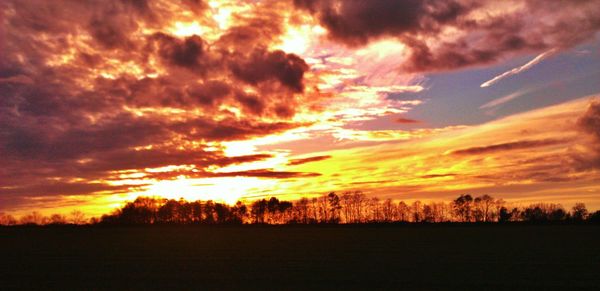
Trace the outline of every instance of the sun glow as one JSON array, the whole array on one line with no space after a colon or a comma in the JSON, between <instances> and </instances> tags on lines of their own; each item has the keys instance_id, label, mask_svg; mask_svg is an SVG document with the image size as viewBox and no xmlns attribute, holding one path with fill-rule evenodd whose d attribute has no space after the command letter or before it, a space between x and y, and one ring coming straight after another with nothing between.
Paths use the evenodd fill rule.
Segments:
<instances>
[{"instance_id":1,"label":"sun glow","mask_svg":"<svg viewBox=\"0 0 600 291\"><path fill-rule=\"evenodd\" d=\"M252 177L220 177L216 178L189 179L183 178L173 180L168 180L156 181L144 191L134 196L158 196L170 199L178 199L182 198L188 201L205 200L212 200L229 204L233 204L242 198L244 194L249 193L272 186L275 182Z\"/></svg>"},{"instance_id":2,"label":"sun glow","mask_svg":"<svg viewBox=\"0 0 600 291\"><path fill-rule=\"evenodd\" d=\"M300 55L304 54L312 47L317 43L319 38L325 33L325 30L319 26L304 25L297 27L289 27L286 34L281 37L281 43L275 46L276 49L280 49L288 53L292 53Z\"/></svg>"},{"instance_id":3,"label":"sun glow","mask_svg":"<svg viewBox=\"0 0 600 291\"><path fill-rule=\"evenodd\" d=\"M181 22L177 21L179 22L175 22L174 26L171 28L171 32L175 35L181 37L185 37L195 35L201 35L203 34L203 30L199 23L195 21L189 23L185 22Z\"/></svg>"}]
</instances>

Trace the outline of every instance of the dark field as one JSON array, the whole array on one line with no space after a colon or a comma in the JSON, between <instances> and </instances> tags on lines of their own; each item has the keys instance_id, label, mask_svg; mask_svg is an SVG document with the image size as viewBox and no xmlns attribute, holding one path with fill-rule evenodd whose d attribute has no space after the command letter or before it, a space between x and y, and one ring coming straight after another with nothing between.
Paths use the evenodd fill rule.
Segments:
<instances>
[{"instance_id":1,"label":"dark field","mask_svg":"<svg viewBox=\"0 0 600 291\"><path fill-rule=\"evenodd\" d=\"M124 227L0 228L0 289L28 288L57 289L237 289L241 288L262 289L471 289L479 288L510 289L600 289L600 227L589 225L532 226L528 225L481 225L367 226L297 226L275 227L249 226L227 227L180 227L176 226Z\"/></svg>"}]
</instances>

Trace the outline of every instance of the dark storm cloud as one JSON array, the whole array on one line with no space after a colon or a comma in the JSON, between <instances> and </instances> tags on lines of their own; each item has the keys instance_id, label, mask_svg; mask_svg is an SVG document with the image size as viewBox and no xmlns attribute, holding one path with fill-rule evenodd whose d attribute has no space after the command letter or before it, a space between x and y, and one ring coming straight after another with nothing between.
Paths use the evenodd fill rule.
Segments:
<instances>
[{"instance_id":1,"label":"dark storm cloud","mask_svg":"<svg viewBox=\"0 0 600 291\"><path fill-rule=\"evenodd\" d=\"M239 92L236 94L236 98L242 106L246 112L260 116L264 113L266 106L265 102L257 96L253 94L248 94L244 92Z\"/></svg>"},{"instance_id":2,"label":"dark storm cloud","mask_svg":"<svg viewBox=\"0 0 600 291\"><path fill-rule=\"evenodd\" d=\"M217 121L211 119L201 118L187 120L186 122L176 123L172 125L173 130L182 134L191 140L203 139L210 141L226 141L239 140L281 132L306 124L301 124L285 122L268 122L241 120L230 118Z\"/></svg>"},{"instance_id":3,"label":"dark storm cloud","mask_svg":"<svg viewBox=\"0 0 600 291\"><path fill-rule=\"evenodd\" d=\"M452 151L451 153L455 155L470 155L489 154L498 152L515 150L528 149L539 147L543 147L564 144L566 140L549 139L544 140L525 140L513 142L490 145L488 146L474 147Z\"/></svg>"},{"instance_id":4,"label":"dark storm cloud","mask_svg":"<svg viewBox=\"0 0 600 291\"><path fill-rule=\"evenodd\" d=\"M288 165L298 165L307 163L312 162L320 161L325 160L331 158L331 156L329 155L326 155L322 156L317 156L299 159L293 159L289 161Z\"/></svg>"},{"instance_id":5,"label":"dark storm cloud","mask_svg":"<svg viewBox=\"0 0 600 291\"><path fill-rule=\"evenodd\" d=\"M231 93L232 90L230 86L224 82L220 81L210 81L202 84L193 85L187 88L187 93L191 98L199 103L204 106L213 107L221 103L222 100Z\"/></svg>"},{"instance_id":6,"label":"dark storm cloud","mask_svg":"<svg viewBox=\"0 0 600 291\"><path fill-rule=\"evenodd\" d=\"M152 37L157 40L158 46L158 54L167 64L187 68L193 70L202 71L207 69L201 59L206 55L205 48L206 45L200 36L194 35L186 38L182 40L163 33L157 33Z\"/></svg>"},{"instance_id":7,"label":"dark storm cloud","mask_svg":"<svg viewBox=\"0 0 600 291\"><path fill-rule=\"evenodd\" d=\"M593 37L600 29L600 20L597 16L600 12L600 0L580 1L485 1L451 0L435 1L421 0L396 1L392 0L370 1L300 0L294 0L296 6L317 16L320 22L328 31L329 37L333 40L351 46L365 45L371 41L386 37L396 38L409 47L410 55L402 69L411 72L421 72L447 70L494 62L512 54L543 51L550 49L566 49ZM456 32L450 38L444 34L446 28L453 28ZM498 13L510 6L522 8L506 13Z\"/></svg>"},{"instance_id":8,"label":"dark storm cloud","mask_svg":"<svg viewBox=\"0 0 600 291\"><path fill-rule=\"evenodd\" d=\"M253 52L248 60L241 62L235 62L231 64L231 68L234 75L241 80L250 84L255 85L267 80L277 80L283 85L296 92L301 92L305 89L302 82L304 73L308 70L308 65L299 57L293 54L287 54L280 50L269 52L257 50Z\"/></svg>"},{"instance_id":9,"label":"dark storm cloud","mask_svg":"<svg viewBox=\"0 0 600 291\"><path fill-rule=\"evenodd\" d=\"M460 16L470 11L472 5L463 4L455 0L445 1L412 0L398 1L391 0L375 1L360 1L294 0L295 5L318 15L320 21L328 30L331 38L352 46L363 45L374 39L386 36L396 36L408 33L415 33L423 31L430 32L436 31L440 25L454 21Z\"/></svg>"}]
</instances>

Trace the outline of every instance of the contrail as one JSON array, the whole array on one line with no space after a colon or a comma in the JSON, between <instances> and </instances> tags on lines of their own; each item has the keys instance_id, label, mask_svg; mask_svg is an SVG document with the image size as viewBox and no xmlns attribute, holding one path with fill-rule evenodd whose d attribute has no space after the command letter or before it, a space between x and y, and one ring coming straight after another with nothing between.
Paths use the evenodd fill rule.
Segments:
<instances>
[{"instance_id":1,"label":"contrail","mask_svg":"<svg viewBox=\"0 0 600 291\"><path fill-rule=\"evenodd\" d=\"M502 79L512 75L518 74L524 71L529 69L546 58L550 56L556 52L556 49L551 49L535 57L534 59L523 65L505 72L481 84L480 87L484 88L489 86L497 82Z\"/></svg>"}]
</instances>

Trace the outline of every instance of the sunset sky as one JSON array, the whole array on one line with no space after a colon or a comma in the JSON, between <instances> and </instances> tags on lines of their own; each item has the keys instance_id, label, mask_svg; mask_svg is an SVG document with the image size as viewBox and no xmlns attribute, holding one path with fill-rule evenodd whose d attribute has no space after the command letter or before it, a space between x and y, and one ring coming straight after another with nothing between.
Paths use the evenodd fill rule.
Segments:
<instances>
[{"instance_id":1,"label":"sunset sky","mask_svg":"<svg viewBox=\"0 0 600 291\"><path fill-rule=\"evenodd\" d=\"M364 1L134 1L58 1L8 0L0 4L0 212L19 214L37 210L45 214L79 209L90 215L101 215L140 195L231 202L274 196L287 200L320 195L333 191L361 190L370 196L409 201L449 200L461 194L487 194L518 203L551 202L570 207L576 202L584 202L592 211L600 207L600 1L495 1L446 0Z\"/></svg>"}]
</instances>

